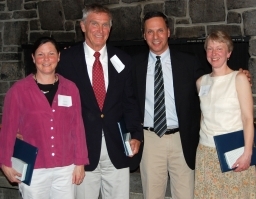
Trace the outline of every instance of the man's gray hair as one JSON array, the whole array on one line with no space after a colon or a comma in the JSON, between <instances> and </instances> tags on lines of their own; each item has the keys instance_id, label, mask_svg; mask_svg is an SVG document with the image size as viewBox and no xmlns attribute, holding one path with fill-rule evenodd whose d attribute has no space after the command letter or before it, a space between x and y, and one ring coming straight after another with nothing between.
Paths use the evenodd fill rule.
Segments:
<instances>
[{"instance_id":1,"label":"man's gray hair","mask_svg":"<svg viewBox=\"0 0 256 199\"><path fill-rule=\"evenodd\" d=\"M87 16L91 13L93 12L98 13L105 13L109 15L110 21L110 28L112 25L112 15L109 9L106 7L102 5L98 4L92 4L88 5L82 10L83 14L82 21L86 21Z\"/></svg>"}]
</instances>

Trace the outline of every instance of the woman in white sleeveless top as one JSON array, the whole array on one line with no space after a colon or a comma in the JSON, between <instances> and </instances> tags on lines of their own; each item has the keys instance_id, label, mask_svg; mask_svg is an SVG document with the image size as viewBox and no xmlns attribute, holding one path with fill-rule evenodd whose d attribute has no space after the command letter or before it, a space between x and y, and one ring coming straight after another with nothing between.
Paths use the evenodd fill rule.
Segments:
<instances>
[{"instance_id":1,"label":"woman in white sleeveless top","mask_svg":"<svg viewBox=\"0 0 256 199\"><path fill-rule=\"evenodd\" d=\"M197 80L197 87L200 99L200 105L202 113L201 119L200 138L196 159L196 177L194 199L252 199L256 198L256 186L255 167L250 165L254 137L253 114L253 103L251 87L245 74L238 71L234 71L228 67L227 62L233 50L233 44L231 39L224 31L217 31L210 34L205 41L205 48L208 62L212 65L212 73L203 76ZM223 173L221 171L213 136L236 131L244 129L245 151L237 160L233 166L234 170L229 172Z\"/></svg>"}]
</instances>

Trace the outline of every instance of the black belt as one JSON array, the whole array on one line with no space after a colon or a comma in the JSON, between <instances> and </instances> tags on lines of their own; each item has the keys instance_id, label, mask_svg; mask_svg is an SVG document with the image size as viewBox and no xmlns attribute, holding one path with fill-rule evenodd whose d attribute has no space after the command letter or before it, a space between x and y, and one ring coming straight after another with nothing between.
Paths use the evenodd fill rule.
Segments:
<instances>
[{"instance_id":1,"label":"black belt","mask_svg":"<svg viewBox=\"0 0 256 199\"><path fill-rule=\"evenodd\" d=\"M175 128L173 129L167 129L165 133L165 135L173 134L179 131L179 128ZM154 133L154 128L150 127L144 127L142 128L146 130L153 131Z\"/></svg>"}]
</instances>

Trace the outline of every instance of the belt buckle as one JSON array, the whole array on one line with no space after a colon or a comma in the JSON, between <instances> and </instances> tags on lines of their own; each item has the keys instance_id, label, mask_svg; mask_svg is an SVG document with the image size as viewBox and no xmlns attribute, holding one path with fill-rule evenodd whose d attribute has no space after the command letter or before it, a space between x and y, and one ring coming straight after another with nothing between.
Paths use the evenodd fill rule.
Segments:
<instances>
[{"instance_id":1,"label":"belt buckle","mask_svg":"<svg viewBox=\"0 0 256 199\"><path fill-rule=\"evenodd\" d=\"M148 131L153 132L152 130L154 129L152 127L148 127L147 129Z\"/></svg>"},{"instance_id":2,"label":"belt buckle","mask_svg":"<svg viewBox=\"0 0 256 199\"><path fill-rule=\"evenodd\" d=\"M169 135L172 134L171 129L167 129L165 133L165 135Z\"/></svg>"}]
</instances>

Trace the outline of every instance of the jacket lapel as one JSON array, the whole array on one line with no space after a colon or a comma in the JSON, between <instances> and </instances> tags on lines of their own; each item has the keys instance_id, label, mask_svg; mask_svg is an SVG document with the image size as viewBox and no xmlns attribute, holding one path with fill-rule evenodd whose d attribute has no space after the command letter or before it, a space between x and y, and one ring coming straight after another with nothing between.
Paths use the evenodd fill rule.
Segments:
<instances>
[{"instance_id":1,"label":"jacket lapel","mask_svg":"<svg viewBox=\"0 0 256 199\"><path fill-rule=\"evenodd\" d=\"M183 100L179 98L181 98L180 92L184 92L179 90L179 85L182 85L183 82L182 81L184 75L182 70L182 67L179 67L180 63L180 61L176 59L175 52L171 51L171 48L170 50L171 64L172 68L173 80L173 87L174 91L175 105L177 114L180 106L180 101Z\"/></svg>"},{"instance_id":2,"label":"jacket lapel","mask_svg":"<svg viewBox=\"0 0 256 199\"><path fill-rule=\"evenodd\" d=\"M83 44L81 44L78 52L76 57L73 58L76 60L77 60L77 67L74 67L74 69L80 78L80 76L81 76L85 77L78 80L80 81L79 85L81 85L80 89L78 90L83 90L82 92L80 91L80 95L84 94L84 97L89 98L91 98L91 100L95 106L97 106L99 109L98 105L93 89L91 82L89 78L86 61L85 60L85 54Z\"/></svg>"},{"instance_id":3,"label":"jacket lapel","mask_svg":"<svg viewBox=\"0 0 256 199\"><path fill-rule=\"evenodd\" d=\"M108 88L106 93L105 102L104 100L103 112L108 106L110 102L111 104L111 97L113 93L114 91L115 93L115 86L117 78L117 72L110 60L111 57L115 55L115 53L113 49L109 46L107 44L108 61Z\"/></svg>"},{"instance_id":4,"label":"jacket lapel","mask_svg":"<svg viewBox=\"0 0 256 199\"><path fill-rule=\"evenodd\" d=\"M147 53L142 55L142 59L139 66L137 66L136 71L136 81L137 81L136 85L138 89L138 96L141 109L141 113L144 119L145 103L146 85L147 68L148 64L148 57L149 53Z\"/></svg>"}]
</instances>

